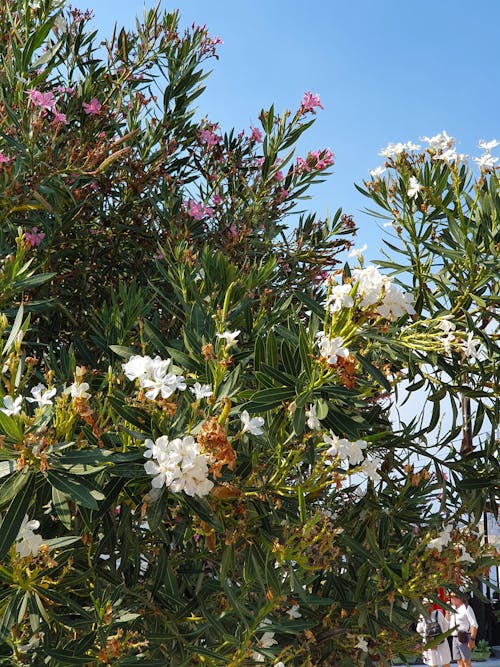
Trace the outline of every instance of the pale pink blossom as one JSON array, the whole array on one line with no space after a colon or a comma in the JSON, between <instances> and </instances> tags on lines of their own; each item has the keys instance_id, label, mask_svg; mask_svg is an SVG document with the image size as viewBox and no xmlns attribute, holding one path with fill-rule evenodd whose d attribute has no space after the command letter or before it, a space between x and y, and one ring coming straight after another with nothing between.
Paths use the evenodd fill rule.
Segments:
<instances>
[{"instance_id":1,"label":"pale pink blossom","mask_svg":"<svg viewBox=\"0 0 500 667\"><path fill-rule=\"evenodd\" d=\"M43 109L52 111L54 109L56 102L53 92L49 91L44 93L35 89L29 89L25 92L27 93L32 104Z\"/></svg>"},{"instance_id":2,"label":"pale pink blossom","mask_svg":"<svg viewBox=\"0 0 500 667\"><path fill-rule=\"evenodd\" d=\"M320 107L318 108L324 109L323 105L320 102L320 98L319 94L312 94L311 91L307 91L304 95L301 104L300 110L302 113L309 112L315 113L315 107Z\"/></svg>"},{"instance_id":3,"label":"pale pink blossom","mask_svg":"<svg viewBox=\"0 0 500 667\"><path fill-rule=\"evenodd\" d=\"M44 232L39 232L36 226L32 228L31 232L27 231L24 232L24 236L32 248L33 247L39 246L42 241L46 236Z\"/></svg>"},{"instance_id":4,"label":"pale pink blossom","mask_svg":"<svg viewBox=\"0 0 500 667\"><path fill-rule=\"evenodd\" d=\"M12 159L11 157L4 155L1 151L0 154L0 164L8 164Z\"/></svg>"},{"instance_id":5,"label":"pale pink blossom","mask_svg":"<svg viewBox=\"0 0 500 667\"><path fill-rule=\"evenodd\" d=\"M251 131L250 140L251 140L257 143L261 143L262 141L262 133L259 129L252 126L250 127Z\"/></svg>"},{"instance_id":6,"label":"pale pink blossom","mask_svg":"<svg viewBox=\"0 0 500 667\"><path fill-rule=\"evenodd\" d=\"M208 146L216 146L221 142L222 138L218 135L211 131L207 129L203 129L200 133L201 140Z\"/></svg>"},{"instance_id":7,"label":"pale pink blossom","mask_svg":"<svg viewBox=\"0 0 500 667\"><path fill-rule=\"evenodd\" d=\"M196 220L201 220L206 217L213 218L214 216L214 212L212 208L206 205L201 202L196 202L191 199L187 203L187 211L190 216Z\"/></svg>"},{"instance_id":8,"label":"pale pink blossom","mask_svg":"<svg viewBox=\"0 0 500 667\"><path fill-rule=\"evenodd\" d=\"M82 104L84 111L87 115L97 115L103 106L101 104L96 98L92 98L90 103L83 102Z\"/></svg>"},{"instance_id":9,"label":"pale pink blossom","mask_svg":"<svg viewBox=\"0 0 500 667\"><path fill-rule=\"evenodd\" d=\"M66 114L58 112L55 108L51 111L53 111L53 122L56 123L64 124L64 125L68 124Z\"/></svg>"}]
</instances>

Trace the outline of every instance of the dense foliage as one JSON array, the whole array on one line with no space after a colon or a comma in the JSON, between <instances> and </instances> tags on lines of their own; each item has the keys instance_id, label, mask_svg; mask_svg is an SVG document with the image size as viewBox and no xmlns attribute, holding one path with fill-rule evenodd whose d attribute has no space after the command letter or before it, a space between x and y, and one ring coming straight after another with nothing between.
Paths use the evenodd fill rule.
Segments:
<instances>
[{"instance_id":1,"label":"dense foliage","mask_svg":"<svg viewBox=\"0 0 500 667\"><path fill-rule=\"evenodd\" d=\"M391 224L387 257L366 267L361 250L352 249L353 220L340 212L326 221L299 209L309 187L323 178L335 158L327 148L297 158L294 148L321 108L319 96L306 91L296 112L260 111L258 128L225 132L209 119L198 119L193 105L203 90L205 60L215 57L219 40L197 25L182 31L178 15L149 10L134 31L119 30L103 45L89 28L89 15L52 0L0 0L0 208L1 224L0 319L2 367L0 421L0 665L68 665L373 665L421 650L411 629L424 595L436 599L438 587L475 589L499 558L475 528L484 510L497 514L498 454L498 267L500 196L492 142L486 144L474 172L445 133L426 140L427 148L398 143L384 150L386 161L361 188ZM401 424L393 408L403 397L428 407Z\"/></svg>"}]
</instances>

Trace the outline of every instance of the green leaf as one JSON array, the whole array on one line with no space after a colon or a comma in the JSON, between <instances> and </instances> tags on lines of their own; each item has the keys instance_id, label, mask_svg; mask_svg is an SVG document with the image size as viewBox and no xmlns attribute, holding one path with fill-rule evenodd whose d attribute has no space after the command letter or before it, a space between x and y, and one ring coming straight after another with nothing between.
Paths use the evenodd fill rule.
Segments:
<instances>
[{"instance_id":1,"label":"green leaf","mask_svg":"<svg viewBox=\"0 0 500 667\"><path fill-rule=\"evenodd\" d=\"M52 501L57 515L62 524L69 530L71 529L71 513L69 507L68 500L67 496L56 488L52 486Z\"/></svg>"},{"instance_id":2,"label":"green leaf","mask_svg":"<svg viewBox=\"0 0 500 667\"><path fill-rule=\"evenodd\" d=\"M63 473L50 469L47 473L47 478L50 484L68 497L77 504L90 509L98 509L98 500L103 500L104 496L101 492L91 486L87 480L83 481L69 474Z\"/></svg>"},{"instance_id":3,"label":"green leaf","mask_svg":"<svg viewBox=\"0 0 500 667\"><path fill-rule=\"evenodd\" d=\"M67 665L88 665L90 661L90 656L77 656L70 652L63 649L49 649L45 648L44 650L47 655L53 659L57 660L57 664L63 667Z\"/></svg>"},{"instance_id":4,"label":"green leaf","mask_svg":"<svg viewBox=\"0 0 500 667\"><path fill-rule=\"evenodd\" d=\"M257 412L264 412L279 405L284 401L292 399L295 395L295 388L285 387L281 387L279 388L268 388L255 393L252 397L250 401L244 404L243 408L247 410L251 414Z\"/></svg>"},{"instance_id":5,"label":"green leaf","mask_svg":"<svg viewBox=\"0 0 500 667\"><path fill-rule=\"evenodd\" d=\"M3 519L0 529L0 562L4 559L17 536L20 528L33 498L35 486L35 477L30 473L18 473L24 477L24 483L21 489L13 499Z\"/></svg>"}]
</instances>

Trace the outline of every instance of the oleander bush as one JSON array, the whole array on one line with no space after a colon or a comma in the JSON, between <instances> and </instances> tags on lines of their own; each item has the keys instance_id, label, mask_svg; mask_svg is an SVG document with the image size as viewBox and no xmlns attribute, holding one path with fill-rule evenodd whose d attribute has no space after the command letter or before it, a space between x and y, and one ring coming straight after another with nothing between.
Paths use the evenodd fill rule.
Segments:
<instances>
[{"instance_id":1,"label":"oleander bush","mask_svg":"<svg viewBox=\"0 0 500 667\"><path fill-rule=\"evenodd\" d=\"M189 665L380 665L393 658L419 652L418 636L410 632L424 596L436 599L438 588L479 590L498 554L476 530L483 511L498 512L498 276L500 194L493 142L479 142L485 153L469 165L445 133L424 140L426 145L394 144L383 151L385 161L360 188L372 200L373 214L387 218L386 255L371 265L354 245L355 221L340 210L330 220L303 210L312 186L326 177L335 157L329 149L313 147L303 158L295 150L321 107L319 95L305 92L295 111L262 110L254 127L227 131L197 111L207 76L206 67L221 42L197 25L183 30L178 14L149 9L133 30L117 29L105 43L91 28L91 15L53 0L0 0L0 246L0 351L2 365L0 407L0 665ZM405 400L414 406L412 420L397 419L397 407Z\"/></svg>"}]
</instances>

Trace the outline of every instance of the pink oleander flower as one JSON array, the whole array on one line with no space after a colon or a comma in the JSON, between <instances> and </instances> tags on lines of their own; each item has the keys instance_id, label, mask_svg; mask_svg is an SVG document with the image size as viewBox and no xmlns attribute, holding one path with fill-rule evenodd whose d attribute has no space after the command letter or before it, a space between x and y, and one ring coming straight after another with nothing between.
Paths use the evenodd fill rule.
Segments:
<instances>
[{"instance_id":1,"label":"pink oleander flower","mask_svg":"<svg viewBox=\"0 0 500 667\"><path fill-rule=\"evenodd\" d=\"M311 112L315 114L315 107L320 107L318 108L324 109L323 105L320 102L320 98L318 94L312 94L311 91L307 91L304 95L302 100L300 109L301 113Z\"/></svg>"},{"instance_id":2,"label":"pink oleander flower","mask_svg":"<svg viewBox=\"0 0 500 667\"><path fill-rule=\"evenodd\" d=\"M208 146L215 146L219 144L222 140L220 136L209 130L205 129L201 131L200 136L203 143L204 143Z\"/></svg>"},{"instance_id":3,"label":"pink oleander flower","mask_svg":"<svg viewBox=\"0 0 500 667\"><path fill-rule=\"evenodd\" d=\"M219 206L224 200L218 193L213 196L213 203L215 206Z\"/></svg>"},{"instance_id":4,"label":"pink oleander flower","mask_svg":"<svg viewBox=\"0 0 500 667\"><path fill-rule=\"evenodd\" d=\"M46 236L44 232L39 232L36 226L32 228L31 232L25 231L24 236L32 248L33 247L39 246L42 241Z\"/></svg>"},{"instance_id":5,"label":"pink oleander flower","mask_svg":"<svg viewBox=\"0 0 500 667\"><path fill-rule=\"evenodd\" d=\"M299 157L296 161L296 173L308 173L313 170L322 170L334 164L334 154L328 148L323 150L311 151L308 154L305 160Z\"/></svg>"},{"instance_id":6,"label":"pink oleander flower","mask_svg":"<svg viewBox=\"0 0 500 667\"><path fill-rule=\"evenodd\" d=\"M83 102L82 105L84 110L87 115L97 115L101 109L102 107L101 103L95 98L92 98L90 102L90 103Z\"/></svg>"},{"instance_id":7,"label":"pink oleander flower","mask_svg":"<svg viewBox=\"0 0 500 667\"><path fill-rule=\"evenodd\" d=\"M1 151L0 154L0 164L8 164L12 159L11 157L4 155Z\"/></svg>"},{"instance_id":8,"label":"pink oleander flower","mask_svg":"<svg viewBox=\"0 0 500 667\"><path fill-rule=\"evenodd\" d=\"M66 114L59 112L55 109L52 110L53 114L53 122L65 125L69 124L68 123L67 119Z\"/></svg>"},{"instance_id":9,"label":"pink oleander flower","mask_svg":"<svg viewBox=\"0 0 500 667\"><path fill-rule=\"evenodd\" d=\"M187 203L187 211L190 216L196 220L200 220L206 217L213 218L214 216L214 212L212 208L206 205L201 202L196 202L191 199Z\"/></svg>"},{"instance_id":10,"label":"pink oleander flower","mask_svg":"<svg viewBox=\"0 0 500 667\"><path fill-rule=\"evenodd\" d=\"M30 89L26 91L32 104L43 109L52 111L54 109L56 102L53 92L49 91L44 93L40 91L34 89Z\"/></svg>"},{"instance_id":11,"label":"pink oleander flower","mask_svg":"<svg viewBox=\"0 0 500 667\"><path fill-rule=\"evenodd\" d=\"M283 172L280 170L276 172L274 176L274 180L280 182L284 179Z\"/></svg>"},{"instance_id":12,"label":"pink oleander flower","mask_svg":"<svg viewBox=\"0 0 500 667\"><path fill-rule=\"evenodd\" d=\"M257 143L262 143L262 133L259 129L252 126L250 127L251 131L250 140L251 140Z\"/></svg>"}]
</instances>

